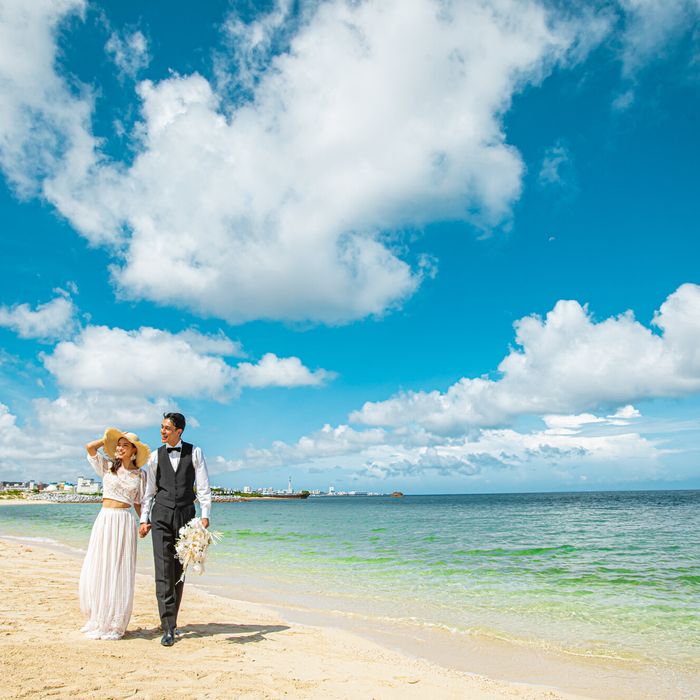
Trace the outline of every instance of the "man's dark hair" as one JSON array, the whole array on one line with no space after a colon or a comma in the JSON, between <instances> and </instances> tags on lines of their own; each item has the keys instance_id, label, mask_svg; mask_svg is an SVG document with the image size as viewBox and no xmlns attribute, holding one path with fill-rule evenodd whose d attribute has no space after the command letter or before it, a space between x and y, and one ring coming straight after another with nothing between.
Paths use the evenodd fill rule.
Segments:
<instances>
[{"instance_id":1,"label":"man's dark hair","mask_svg":"<svg viewBox=\"0 0 700 700\"><path fill-rule=\"evenodd\" d=\"M162 418L171 420L176 429L180 429L184 430L186 426L186 420L184 415L180 413L174 412L164 413Z\"/></svg>"}]
</instances>

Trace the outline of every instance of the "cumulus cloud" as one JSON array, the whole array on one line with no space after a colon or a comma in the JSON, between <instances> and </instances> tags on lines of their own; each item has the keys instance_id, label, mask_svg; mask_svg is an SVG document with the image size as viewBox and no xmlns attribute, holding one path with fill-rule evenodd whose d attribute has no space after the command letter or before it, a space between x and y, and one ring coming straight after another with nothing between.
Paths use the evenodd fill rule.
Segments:
<instances>
[{"instance_id":1,"label":"cumulus cloud","mask_svg":"<svg viewBox=\"0 0 700 700\"><path fill-rule=\"evenodd\" d=\"M193 330L175 333L148 327L132 330L102 326L87 326L74 340L60 342L51 353L44 356L44 365L55 377L62 389L73 392L97 391L141 397L201 397L225 400L244 387L262 388L267 387L319 385L332 378L333 373L323 369L311 371L296 357L281 358L269 352L256 364L244 362L232 367L222 356L244 354L241 345L222 334L206 335Z\"/></svg>"},{"instance_id":2,"label":"cumulus cloud","mask_svg":"<svg viewBox=\"0 0 700 700\"><path fill-rule=\"evenodd\" d=\"M133 32L112 32L105 46L105 50L114 62L122 75L133 79L144 69L149 65L151 58L148 47L148 41L142 32L137 30Z\"/></svg>"},{"instance_id":3,"label":"cumulus cloud","mask_svg":"<svg viewBox=\"0 0 700 700\"><path fill-rule=\"evenodd\" d=\"M506 142L502 119L516 91L540 82L556 65L579 58L589 40L591 22L564 21L535 1L496 0L446 4L434 0L355 2L331 0L305 15L285 52L273 56L254 81L249 101L231 102L201 75L175 75L156 84L145 80L137 87L143 114L136 157L127 165L98 157L84 131L86 100L79 104L65 91L59 102L72 119L62 121L43 109L54 131L67 131L71 155L47 170L44 193L90 242L118 245L124 260L114 268L114 279L123 295L177 305L235 322L258 318L344 322L385 311L411 295L420 283L423 269L403 260L381 232L417 227L436 219L453 219L491 228L506 220L521 188L523 165L519 153ZM42 96L46 84L62 86L53 68L56 51L52 30L61 14L47 3L38 3L44 61L26 64ZM234 26L241 45L260 59L269 52L269 37L285 22L285 2L266 21ZM19 109L28 98L20 92L12 98ZM46 129L30 120L31 130L41 133ZM23 40L20 22L12 30ZM17 165L9 153L5 167Z\"/></svg>"},{"instance_id":4,"label":"cumulus cloud","mask_svg":"<svg viewBox=\"0 0 700 700\"><path fill-rule=\"evenodd\" d=\"M0 403L0 475L6 479L18 479L33 478L47 481L60 478L68 465L74 466L75 459L85 452L80 442L70 439L58 431L50 431L28 428L21 428L17 423L17 417L12 413L7 405ZM26 466L30 463L34 465L28 471Z\"/></svg>"},{"instance_id":5,"label":"cumulus cloud","mask_svg":"<svg viewBox=\"0 0 700 700\"><path fill-rule=\"evenodd\" d=\"M65 393L54 400L43 398L34 400L33 405L37 422L48 434L64 434L72 441L81 444L77 436L86 434L97 435L108 426L114 426L134 432L158 424L163 413L173 409L173 402L165 398L147 399L141 396L127 396L95 391Z\"/></svg>"},{"instance_id":6,"label":"cumulus cloud","mask_svg":"<svg viewBox=\"0 0 700 700\"><path fill-rule=\"evenodd\" d=\"M69 171L73 178L83 176L87 167L94 162L96 143L90 132L92 100L89 94L75 95L66 82L56 71L57 50L56 37L61 23L69 17L81 15L85 8L85 0L4 0L0 20L0 165L11 183L23 197L37 193L48 179Z\"/></svg>"},{"instance_id":7,"label":"cumulus cloud","mask_svg":"<svg viewBox=\"0 0 700 700\"><path fill-rule=\"evenodd\" d=\"M9 328L16 332L21 338L32 338L42 340L53 340L68 336L76 327L76 310L74 304L68 296L59 296L48 302L37 306L33 310L27 302L10 307L6 306L0 306L0 326Z\"/></svg>"},{"instance_id":8,"label":"cumulus cloud","mask_svg":"<svg viewBox=\"0 0 700 700\"><path fill-rule=\"evenodd\" d=\"M633 431L612 432L599 428L597 432L582 432L586 423L600 422L607 425L606 419L571 417L560 422L568 427L520 432L510 429L486 429L473 436L446 437L413 428L408 430L369 428L357 430L348 425L326 426L292 444L276 441L268 448L249 448L241 459L227 460L222 457L215 460L215 472L234 471L247 468L311 465L342 468L358 476L380 479L421 475L430 472L442 475L476 476L504 470L526 472L540 466L562 470L581 469L601 464L643 470L642 465L654 465L662 453L656 444Z\"/></svg>"},{"instance_id":9,"label":"cumulus cloud","mask_svg":"<svg viewBox=\"0 0 700 700\"><path fill-rule=\"evenodd\" d=\"M20 425L8 406L0 402L0 478L24 480L30 478L47 482L90 473L90 468L85 461L85 443L100 436L108 425L140 433L144 428L158 426L164 410L173 410L173 403L162 399L150 401L140 397L119 396L102 392L67 393L55 400L38 399L33 402L34 413L33 420Z\"/></svg>"},{"instance_id":10,"label":"cumulus cloud","mask_svg":"<svg viewBox=\"0 0 700 700\"><path fill-rule=\"evenodd\" d=\"M60 342L51 354L44 357L44 365L56 378L61 387L73 391L94 390L126 395L145 396L156 396L160 395L222 398L234 377L233 369L220 357L197 351L186 338L162 330L146 327L131 331L103 326L88 326L73 340Z\"/></svg>"},{"instance_id":11,"label":"cumulus cloud","mask_svg":"<svg viewBox=\"0 0 700 700\"><path fill-rule=\"evenodd\" d=\"M241 363L237 366L236 374L238 382L242 387L285 387L318 386L335 377L334 373L321 369L312 372L302 364L297 357L279 358L273 353L266 353L257 364Z\"/></svg>"},{"instance_id":12,"label":"cumulus cloud","mask_svg":"<svg viewBox=\"0 0 700 700\"><path fill-rule=\"evenodd\" d=\"M462 378L445 391L404 392L382 402L369 402L351 415L351 421L376 426L419 425L429 430L448 434L475 426L497 426L506 424L519 415L570 414L604 405L617 405L649 398L683 396L700 390L700 285L684 284L663 302L652 323L659 332L638 322L631 312L597 322L586 307L575 301L559 301L544 319L533 314L515 323L515 345L499 365L500 379Z\"/></svg>"}]
</instances>

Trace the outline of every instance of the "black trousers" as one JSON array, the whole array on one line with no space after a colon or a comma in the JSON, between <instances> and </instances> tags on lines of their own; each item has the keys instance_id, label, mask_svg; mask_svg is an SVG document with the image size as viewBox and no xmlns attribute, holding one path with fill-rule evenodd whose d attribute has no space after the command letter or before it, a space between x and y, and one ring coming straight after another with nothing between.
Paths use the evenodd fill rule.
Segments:
<instances>
[{"instance_id":1,"label":"black trousers","mask_svg":"<svg viewBox=\"0 0 700 700\"><path fill-rule=\"evenodd\" d=\"M156 593L161 621L163 630L174 629L177 625L177 617L183 595L184 581L179 582L183 569L175 553L175 544L179 535L179 529L195 516L195 509L194 505L171 509L154 502L150 517L155 569Z\"/></svg>"}]
</instances>

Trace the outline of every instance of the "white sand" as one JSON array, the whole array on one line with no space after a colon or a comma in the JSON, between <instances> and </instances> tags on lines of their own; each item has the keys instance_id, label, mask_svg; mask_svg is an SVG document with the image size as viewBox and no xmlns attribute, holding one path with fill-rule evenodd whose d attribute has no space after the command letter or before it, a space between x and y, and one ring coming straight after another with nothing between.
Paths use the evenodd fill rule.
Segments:
<instances>
[{"instance_id":1,"label":"white sand","mask_svg":"<svg viewBox=\"0 0 700 700\"><path fill-rule=\"evenodd\" d=\"M284 622L270 611L256 605L213 596L188 584L179 622L183 634L172 648L161 647L153 582L148 576L137 576L135 612L124 640L109 642L87 640L78 630L83 623L78 602L79 561L62 553L1 539L0 574L3 592L0 602L0 697L25 698L233 698L445 698L481 700L503 698L526 700L572 700L578 696L543 687L507 683L453 670L397 653L345 631Z\"/></svg>"}]
</instances>

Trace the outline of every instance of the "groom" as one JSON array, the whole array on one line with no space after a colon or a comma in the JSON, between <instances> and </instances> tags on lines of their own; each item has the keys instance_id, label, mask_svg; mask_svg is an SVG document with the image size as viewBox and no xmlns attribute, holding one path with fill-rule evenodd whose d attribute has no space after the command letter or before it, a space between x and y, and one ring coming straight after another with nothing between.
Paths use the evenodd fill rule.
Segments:
<instances>
[{"instance_id":1,"label":"groom","mask_svg":"<svg viewBox=\"0 0 700 700\"><path fill-rule=\"evenodd\" d=\"M175 544L181 527L195 516L194 500L200 500L202 525L208 528L211 505L211 496L206 463L201 449L180 439L186 425L185 417L179 413L165 413L161 425L161 439L164 444L156 451L152 452L147 465L147 485L142 501L139 534L143 539L151 530L155 565L156 592L163 633L161 645L173 646L178 615L185 581L179 581L183 570L175 552Z\"/></svg>"}]
</instances>

